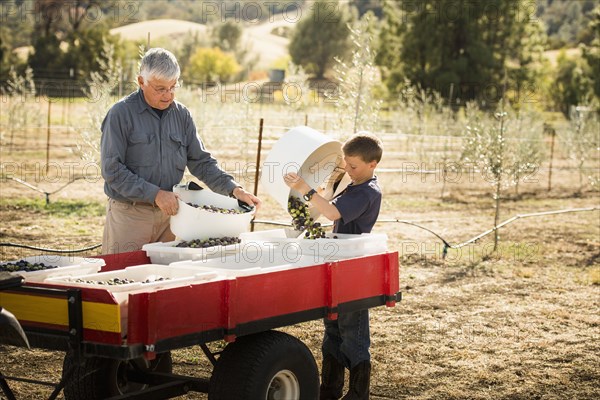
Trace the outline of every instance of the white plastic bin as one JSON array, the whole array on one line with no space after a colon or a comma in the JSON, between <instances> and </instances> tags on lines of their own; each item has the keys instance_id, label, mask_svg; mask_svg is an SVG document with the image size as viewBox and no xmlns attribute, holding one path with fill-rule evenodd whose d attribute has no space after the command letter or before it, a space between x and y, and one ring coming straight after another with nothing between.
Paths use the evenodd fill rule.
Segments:
<instances>
[{"instance_id":1,"label":"white plastic bin","mask_svg":"<svg viewBox=\"0 0 600 400\"><path fill-rule=\"evenodd\" d=\"M316 265L323 263L322 259L313 257L303 256L292 248L287 254L273 251L267 247L261 248L253 247L246 250L242 249L240 253L228 255L224 257L204 260L192 261L184 261L171 264L174 267L180 267L193 268L199 271L203 271L212 272L225 275L230 278L268 273Z\"/></svg>"},{"instance_id":2,"label":"white plastic bin","mask_svg":"<svg viewBox=\"0 0 600 400\"><path fill-rule=\"evenodd\" d=\"M188 241L199 239L229 237L238 237L240 233L248 231L250 224L255 212L245 210L239 206L237 199L215 193L207 189L197 190L189 190L186 185L176 185L172 190L180 196L178 213L170 218L170 226L173 233L180 239ZM211 212L191 206L187 203L202 205L212 205L221 208L245 211L240 214L227 214Z\"/></svg>"},{"instance_id":3,"label":"white plastic bin","mask_svg":"<svg viewBox=\"0 0 600 400\"><path fill-rule=\"evenodd\" d=\"M47 269L36 271L27 272L23 271L16 271L13 273L23 276L26 282L43 282L46 278L64 276L75 276L89 274L97 272L105 265L104 259L54 255L42 255L32 256L20 259L30 263L43 263L49 266L55 266L56 268ZM15 263L21 260L2 262L0 265L11 263Z\"/></svg>"},{"instance_id":4,"label":"white plastic bin","mask_svg":"<svg viewBox=\"0 0 600 400\"><path fill-rule=\"evenodd\" d=\"M142 247L153 264L160 264L167 265L175 262L187 260L203 260L217 257L221 257L227 254L236 253L240 251L241 244L236 244L225 246L216 246L204 248L177 247L182 241L179 240L170 242L160 242L147 244Z\"/></svg>"},{"instance_id":5,"label":"white plastic bin","mask_svg":"<svg viewBox=\"0 0 600 400\"><path fill-rule=\"evenodd\" d=\"M387 252L387 242L388 238L386 234L373 233L361 234L338 234L329 234L327 238L316 239L315 241L319 244L321 253L320 254L327 260L334 260L359 257L383 253ZM310 240L300 239L305 243Z\"/></svg>"},{"instance_id":6,"label":"white plastic bin","mask_svg":"<svg viewBox=\"0 0 600 400\"><path fill-rule=\"evenodd\" d=\"M332 199L334 192L333 188L336 181L343 180L338 186L336 192L342 189L342 185L348 186L349 179L343 179L345 172L343 168L342 147L341 143L311 128L303 126L293 128L284 134L273 146L262 165L261 184L270 195L286 210L290 194L302 199L303 194L289 188L285 183L283 177L290 172L297 172L313 189L320 189L318 193L327 199ZM320 213L313 206L310 211L312 217L317 218Z\"/></svg>"},{"instance_id":7,"label":"white plastic bin","mask_svg":"<svg viewBox=\"0 0 600 400\"><path fill-rule=\"evenodd\" d=\"M326 238L313 239L293 238L287 238L281 234L283 230L269 230L271 231L257 232L244 233L240 236L241 238L242 251L252 246L272 248L275 253L289 253L294 247L299 249L300 255L330 261L359 257L387 252L387 235L374 233L355 235L357 234L328 234Z\"/></svg>"}]
</instances>

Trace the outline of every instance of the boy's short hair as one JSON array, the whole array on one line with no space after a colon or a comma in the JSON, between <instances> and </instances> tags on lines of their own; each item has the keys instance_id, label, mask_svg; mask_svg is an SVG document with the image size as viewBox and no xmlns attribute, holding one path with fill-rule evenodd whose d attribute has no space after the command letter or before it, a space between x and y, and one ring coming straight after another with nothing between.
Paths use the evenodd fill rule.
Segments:
<instances>
[{"instance_id":1,"label":"boy's short hair","mask_svg":"<svg viewBox=\"0 0 600 400\"><path fill-rule=\"evenodd\" d=\"M370 132L362 131L357 133L345 142L342 149L345 155L354 157L358 156L365 162L375 161L379 163L382 157L383 147L381 140Z\"/></svg>"}]
</instances>

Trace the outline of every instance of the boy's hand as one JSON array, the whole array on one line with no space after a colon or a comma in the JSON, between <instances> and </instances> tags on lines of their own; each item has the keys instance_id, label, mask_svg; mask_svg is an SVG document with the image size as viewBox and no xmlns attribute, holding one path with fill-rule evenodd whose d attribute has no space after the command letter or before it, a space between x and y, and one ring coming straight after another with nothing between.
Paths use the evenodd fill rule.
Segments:
<instances>
[{"instance_id":1,"label":"boy's hand","mask_svg":"<svg viewBox=\"0 0 600 400\"><path fill-rule=\"evenodd\" d=\"M316 207L323 216L332 221L334 221L341 218L341 214L335 205L332 204L318 193L315 193L310 201L312 205ZM290 188L294 189L303 195L309 192L311 188L302 177L295 173L289 173L284 176L284 181Z\"/></svg>"},{"instance_id":2,"label":"boy's hand","mask_svg":"<svg viewBox=\"0 0 600 400\"><path fill-rule=\"evenodd\" d=\"M291 188L296 190L301 193L306 193L311 189L309 185L305 182L303 178L296 173L289 173L284 176L284 182Z\"/></svg>"}]
</instances>

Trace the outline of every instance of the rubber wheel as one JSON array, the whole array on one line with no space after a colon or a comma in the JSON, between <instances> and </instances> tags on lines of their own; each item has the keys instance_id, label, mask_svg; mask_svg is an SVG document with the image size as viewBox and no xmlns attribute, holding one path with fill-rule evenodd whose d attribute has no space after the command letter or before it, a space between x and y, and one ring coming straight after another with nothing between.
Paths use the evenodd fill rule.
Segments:
<instances>
[{"instance_id":1,"label":"rubber wheel","mask_svg":"<svg viewBox=\"0 0 600 400\"><path fill-rule=\"evenodd\" d=\"M268 331L261 333L240 337L226 347L217 362L211 378L208 396L209 400L313 400L318 399L319 391L318 368L310 350L299 340L282 332L274 331Z\"/></svg>"},{"instance_id":2,"label":"rubber wheel","mask_svg":"<svg viewBox=\"0 0 600 400\"><path fill-rule=\"evenodd\" d=\"M156 359L150 362L142 358L127 361L123 361L97 357L88 357L75 367L74 371L66 383L64 390L64 396L66 400L98 400L113 396L135 392L147 388L146 384L128 381L127 376L127 370L137 367L143 370L168 373L172 373L172 361L170 352L157 355ZM74 355L70 352L64 357L62 376L76 363Z\"/></svg>"}]
</instances>

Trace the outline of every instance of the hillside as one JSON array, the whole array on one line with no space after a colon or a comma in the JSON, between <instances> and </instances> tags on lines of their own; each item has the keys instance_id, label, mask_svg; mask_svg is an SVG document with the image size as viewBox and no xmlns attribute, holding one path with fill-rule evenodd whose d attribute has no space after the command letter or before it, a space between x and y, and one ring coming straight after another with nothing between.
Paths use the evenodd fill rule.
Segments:
<instances>
[{"instance_id":1,"label":"hillside","mask_svg":"<svg viewBox=\"0 0 600 400\"><path fill-rule=\"evenodd\" d=\"M157 20L151 20L143 21L115 28L110 30L110 34L115 35L120 35L122 39L134 41L146 40L150 34L150 40L162 37L190 33L206 34L207 29L206 25L196 23L188 21L171 19L159 19Z\"/></svg>"}]
</instances>

